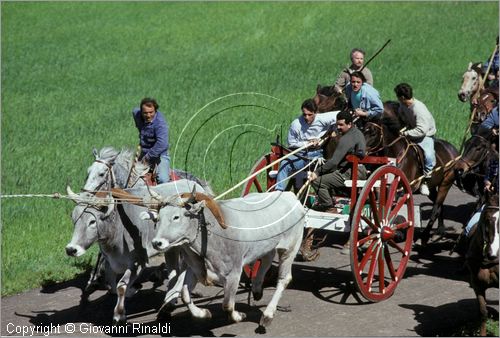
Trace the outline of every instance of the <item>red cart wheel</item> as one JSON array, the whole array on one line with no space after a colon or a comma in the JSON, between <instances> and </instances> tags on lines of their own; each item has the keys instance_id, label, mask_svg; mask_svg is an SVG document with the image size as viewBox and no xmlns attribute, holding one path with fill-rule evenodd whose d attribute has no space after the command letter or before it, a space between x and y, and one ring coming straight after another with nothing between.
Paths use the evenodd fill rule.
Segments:
<instances>
[{"instance_id":1,"label":"red cart wheel","mask_svg":"<svg viewBox=\"0 0 500 338\"><path fill-rule=\"evenodd\" d=\"M245 196L251 192L265 192L272 186L276 183L276 177L270 177L269 174L271 170L278 170L279 163L270 168L267 169L246 182L243 188L241 195L242 197ZM255 164L249 174L249 176L257 172L266 166L270 164L278 159L277 155L273 153L268 153L260 158Z\"/></svg>"},{"instance_id":2,"label":"red cart wheel","mask_svg":"<svg viewBox=\"0 0 500 338\"><path fill-rule=\"evenodd\" d=\"M359 196L351 220L350 246L351 252L351 267L356 285L361 294L370 301L377 302L389 298L394 292L397 285L403 277L411 251L414 229L414 205L411 187L404 173L394 166L386 165L377 169L369 178Z\"/></svg>"}]
</instances>

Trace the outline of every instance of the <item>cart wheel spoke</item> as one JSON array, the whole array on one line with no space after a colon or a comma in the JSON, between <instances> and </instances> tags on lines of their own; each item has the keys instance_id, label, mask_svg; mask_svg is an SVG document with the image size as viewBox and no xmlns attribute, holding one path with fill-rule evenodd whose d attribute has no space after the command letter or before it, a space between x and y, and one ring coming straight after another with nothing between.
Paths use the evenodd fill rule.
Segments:
<instances>
[{"instance_id":1,"label":"cart wheel spoke","mask_svg":"<svg viewBox=\"0 0 500 338\"><path fill-rule=\"evenodd\" d=\"M377 234L371 234L366 237L358 241L358 247L362 246L363 245L367 242L371 240L373 240L377 238Z\"/></svg>"},{"instance_id":2,"label":"cart wheel spoke","mask_svg":"<svg viewBox=\"0 0 500 338\"><path fill-rule=\"evenodd\" d=\"M383 255L379 254L378 258L378 262L379 280L379 292L383 294L385 291L385 287L384 270L385 268L383 260Z\"/></svg>"},{"instance_id":3,"label":"cart wheel spoke","mask_svg":"<svg viewBox=\"0 0 500 338\"><path fill-rule=\"evenodd\" d=\"M388 196L385 206L385 215L383 216L387 216L389 213L389 211L394 200L397 191L398 185L399 187L400 177L398 176L396 176L391 184L391 185Z\"/></svg>"},{"instance_id":4,"label":"cart wheel spoke","mask_svg":"<svg viewBox=\"0 0 500 338\"><path fill-rule=\"evenodd\" d=\"M388 220L392 220L399 212L401 209L403 205L405 205L409 197L409 194L403 194L405 195L401 196L396 204L389 215Z\"/></svg>"},{"instance_id":5,"label":"cart wheel spoke","mask_svg":"<svg viewBox=\"0 0 500 338\"><path fill-rule=\"evenodd\" d=\"M373 241L369 246L360 263L359 264L359 269L360 273L363 271L366 264L370 258L372 254L373 250L373 247L376 246L377 242L375 241Z\"/></svg>"},{"instance_id":6,"label":"cart wheel spoke","mask_svg":"<svg viewBox=\"0 0 500 338\"><path fill-rule=\"evenodd\" d=\"M381 207L382 206L386 204L387 196L386 197L387 191L387 175L383 175L381 179L381 183L379 195L380 203ZM379 215L378 213L379 219L384 219L383 210L379 210Z\"/></svg>"},{"instance_id":7,"label":"cart wheel spoke","mask_svg":"<svg viewBox=\"0 0 500 338\"><path fill-rule=\"evenodd\" d=\"M391 239L387 243L392 247L396 249L400 252L401 252L403 256L407 256L408 254L408 252L407 252Z\"/></svg>"},{"instance_id":8,"label":"cart wheel spoke","mask_svg":"<svg viewBox=\"0 0 500 338\"><path fill-rule=\"evenodd\" d=\"M412 224L408 221L405 221L405 222L398 224L393 228L396 230L401 230L409 228L411 225Z\"/></svg>"},{"instance_id":9,"label":"cart wheel spoke","mask_svg":"<svg viewBox=\"0 0 500 338\"><path fill-rule=\"evenodd\" d=\"M369 200L370 206L376 227L379 228L380 226L380 219L378 216L380 212L378 209L377 204L376 196L374 191L372 190L371 189L369 196Z\"/></svg>"},{"instance_id":10,"label":"cart wheel spoke","mask_svg":"<svg viewBox=\"0 0 500 338\"><path fill-rule=\"evenodd\" d=\"M391 257L389 250L387 246L385 246L384 249L384 257L386 261L387 266L392 279L392 280L397 282L397 277Z\"/></svg>"},{"instance_id":11,"label":"cart wheel spoke","mask_svg":"<svg viewBox=\"0 0 500 338\"><path fill-rule=\"evenodd\" d=\"M375 267L378 261L378 258L380 250L380 245L377 245L375 249L370 256L371 256L370 264L368 273L366 278L367 282L366 285L369 291L371 288L374 276L375 271Z\"/></svg>"},{"instance_id":12,"label":"cart wheel spoke","mask_svg":"<svg viewBox=\"0 0 500 338\"><path fill-rule=\"evenodd\" d=\"M372 223L373 222L364 215L361 215L361 219L369 225L367 226L370 226L373 230L378 232L379 231L379 227Z\"/></svg>"}]
</instances>

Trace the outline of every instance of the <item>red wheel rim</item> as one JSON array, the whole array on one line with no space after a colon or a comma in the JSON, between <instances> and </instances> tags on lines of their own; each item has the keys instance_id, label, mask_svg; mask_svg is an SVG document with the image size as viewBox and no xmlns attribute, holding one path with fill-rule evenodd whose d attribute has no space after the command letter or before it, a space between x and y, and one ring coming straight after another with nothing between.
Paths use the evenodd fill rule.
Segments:
<instances>
[{"instance_id":1,"label":"red wheel rim","mask_svg":"<svg viewBox=\"0 0 500 338\"><path fill-rule=\"evenodd\" d=\"M394 292L397 285L403 277L411 251L414 229L414 205L411 187L404 173L396 167L386 165L376 170L369 178L359 196L351 221L350 247L351 251L351 267L356 285L361 294L368 300L376 302L389 298ZM380 187L374 186L380 181Z\"/></svg>"},{"instance_id":2,"label":"red wheel rim","mask_svg":"<svg viewBox=\"0 0 500 338\"><path fill-rule=\"evenodd\" d=\"M269 171L278 169L278 163L273 168L269 168L264 171L260 174L247 181L244 186L241 195L242 197L245 196L251 192L265 192L272 186L276 183L276 179L269 177ZM252 169L249 174L249 176L255 173L276 160L278 157L273 153L269 153L260 158L254 165Z\"/></svg>"}]
</instances>

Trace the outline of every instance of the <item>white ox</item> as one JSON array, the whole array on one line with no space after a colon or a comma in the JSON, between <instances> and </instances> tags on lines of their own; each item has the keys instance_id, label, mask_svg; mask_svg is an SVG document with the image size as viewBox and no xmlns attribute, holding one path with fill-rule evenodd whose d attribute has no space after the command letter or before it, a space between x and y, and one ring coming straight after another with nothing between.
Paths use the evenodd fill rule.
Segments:
<instances>
[{"instance_id":1,"label":"white ox","mask_svg":"<svg viewBox=\"0 0 500 338\"><path fill-rule=\"evenodd\" d=\"M126 316L124 303L125 297L133 294L135 290L131 287L142 269L148 265L149 258L158 253L151 244L156 231L154 223L146 219L141 219L139 215L149 209L131 203L143 204L157 201L150 194L149 189L162 196L171 196L190 191L195 187L203 192L203 187L192 181L186 180L180 180L149 188L145 187L114 191L121 194L130 203L120 203L111 197L107 199L97 198L86 193L76 195L68 187L68 195L77 203L72 214L74 229L72 238L66 247L66 254L76 257L83 255L93 243L98 242L100 249L105 257L107 266L107 280L112 283L112 291L116 290L118 297L113 316L113 323L122 323L126 321ZM179 251L174 251L165 254L166 263L169 274L168 290L165 302L171 308L184 285L189 292L194 286L192 272L184 266L179 256ZM193 306L189 308L196 316L199 309ZM121 276L120 281L116 284L117 276Z\"/></svg>"},{"instance_id":2,"label":"white ox","mask_svg":"<svg viewBox=\"0 0 500 338\"><path fill-rule=\"evenodd\" d=\"M270 324L274 316L279 299L292 278L291 272L292 264L301 244L305 218L305 210L292 192L253 193L245 197L216 202L207 196L199 193L187 194L171 199L160 209L157 235L153 240L153 246L162 252L177 247L185 247L186 261L193 270L199 281L209 285L215 283L223 285L224 289L223 308L235 322L241 321L246 315L235 310L235 297L244 265L249 264L260 258L261 267L252 285L254 299L259 300L262 296L262 287L265 274L271 265L276 251L279 257L279 272L276 290L260 321L260 325L265 327Z\"/></svg>"}]
</instances>

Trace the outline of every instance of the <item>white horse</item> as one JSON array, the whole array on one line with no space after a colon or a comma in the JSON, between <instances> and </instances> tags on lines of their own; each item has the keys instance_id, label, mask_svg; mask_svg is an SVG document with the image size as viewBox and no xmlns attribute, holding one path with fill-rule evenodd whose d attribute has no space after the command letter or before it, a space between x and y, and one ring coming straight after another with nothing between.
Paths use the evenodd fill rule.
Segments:
<instances>
[{"instance_id":1,"label":"white horse","mask_svg":"<svg viewBox=\"0 0 500 338\"><path fill-rule=\"evenodd\" d=\"M483 75L482 67L482 63L474 63L470 62L466 71L463 76L462 84L458 92L458 97L460 101L465 102L470 101L472 97L474 97L479 89L480 80Z\"/></svg>"},{"instance_id":2,"label":"white horse","mask_svg":"<svg viewBox=\"0 0 500 338\"><path fill-rule=\"evenodd\" d=\"M114 187L119 188L127 188L138 187L146 185L145 180L142 178L149 169L147 165L135 161L133 150L127 149L123 149L119 151L110 146L102 148L99 152L93 148L94 161L87 171L87 176L83 191L93 194L100 190L109 190ZM187 172L177 169L171 169L175 177L182 179L184 178L195 182L201 185L207 193L213 196L214 194L208 182L201 179Z\"/></svg>"}]
</instances>

